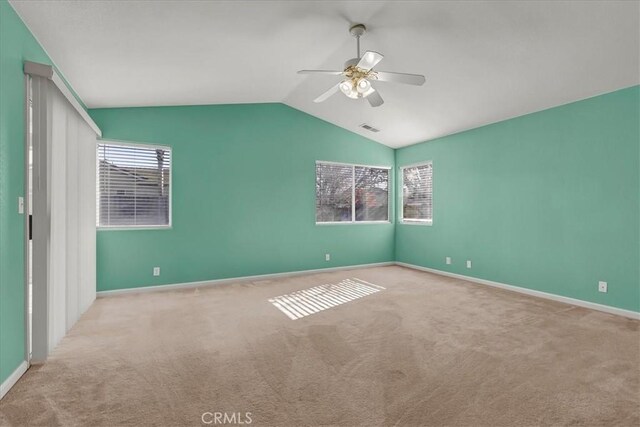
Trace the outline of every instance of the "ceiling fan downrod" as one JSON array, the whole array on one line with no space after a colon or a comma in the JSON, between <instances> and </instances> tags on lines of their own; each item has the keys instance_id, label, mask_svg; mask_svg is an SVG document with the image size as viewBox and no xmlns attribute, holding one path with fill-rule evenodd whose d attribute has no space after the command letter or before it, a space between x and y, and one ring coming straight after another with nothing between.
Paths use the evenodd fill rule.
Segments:
<instances>
[{"instance_id":1,"label":"ceiling fan downrod","mask_svg":"<svg viewBox=\"0 0 640 427\"><path fill-rule=\"evenodd\" d=\"M350 34L356 38L357 52L357 56L355 56L359 59L361 58L360 49L360 37L364 35L366 33L366 29L365 25L361 24L353 24L355 25L351 26L349 30Z\"/></svg>"}]
</instances>

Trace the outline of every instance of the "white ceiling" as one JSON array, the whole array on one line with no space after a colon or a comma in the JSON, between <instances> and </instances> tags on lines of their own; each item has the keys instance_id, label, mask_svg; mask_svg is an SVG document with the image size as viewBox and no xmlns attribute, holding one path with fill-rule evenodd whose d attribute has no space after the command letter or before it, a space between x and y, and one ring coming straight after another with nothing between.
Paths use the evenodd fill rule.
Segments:
<instances>
[{"instance_id":1,"label":"white ceiling","mask_svg":"<svg viewBox=\"0 0 640 427\"><path fill-rule=\"evenodd\" d=\"M281 102L392 147L399 147L593 96L640 83L640 3L635 1L510 1L365 1L23 1L11 0L11 3L86 104L94 107ZM338 93L323 104L314 104L312 100L337 81L336 77L296 75L298 69L341 69L345 60L355 56L355 40L348 33L348 26L356 21L366 24L369 31L362 40L363 50L372 49L385 55L377 70L426 74L427 82L422 88L381 82L376 85L387 103L374 110L363 100L351 100ZM357 127L365 122L382 130L377 134Z\"/></svg>"}]
</instances>

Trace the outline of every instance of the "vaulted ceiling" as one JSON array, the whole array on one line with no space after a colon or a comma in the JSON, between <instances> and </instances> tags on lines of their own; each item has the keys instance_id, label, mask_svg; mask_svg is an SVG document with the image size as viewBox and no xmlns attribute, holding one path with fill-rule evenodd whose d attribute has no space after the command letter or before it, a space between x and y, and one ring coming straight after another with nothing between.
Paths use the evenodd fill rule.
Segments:
<instances>
[{"instance_id":1,"label":"vaulted ceiling","mask_svg":"<svg viewBox=\"0 0 640 427\"><path fill-rule=\"evenodd\" d=\"M89 108L103 107L281 102L391 147L400 147L619 89L640 83L640 3L633 1L436 1L102 1L14 1L10 2ZM299 69L342 69L343 62L355 56L355 39L347 33L351 23L364 23L369 30L362 40L362 50L376 50L386 56L376 69L424 74L427 79L425 86L417 87L380 82L375 85L386 101L381 107L371 108L365 100L351 100L339 93L321 105L312 100L339 80L336 76L307 76L295 74ZM375 134L359 127L364 122L381 130Z\"/></svg>"}]
</instances>

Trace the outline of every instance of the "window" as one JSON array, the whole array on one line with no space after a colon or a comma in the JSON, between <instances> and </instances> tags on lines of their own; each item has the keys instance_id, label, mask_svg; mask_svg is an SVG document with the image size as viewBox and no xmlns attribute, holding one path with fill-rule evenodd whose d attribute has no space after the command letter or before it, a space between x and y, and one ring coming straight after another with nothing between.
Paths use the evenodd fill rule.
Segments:
<instances>
[{"instance_id":1,"label":"window","mask_svg":"<svg viewBox=\"0 0 640 427\"><path fill-rule=\"evenodd\" d=\"M316 162L316 223L389 222L389 168L364 166L323 162Z\"/></svg>"},{"instance_id":2,"label":"window","mask_svg":"<svg viewBox=\"0 0 640 427\"><path fill-rule=\"evenodd\" d=\"M433 174L432 162L423 164L401 168L402 176L402 222L407 223L420 223L430 225L433 218L432 216L433 204L432 200L433 186L432 182Z\"/></svg>"},{"instance_id":3,"label":"window","mask_svg":"<svg viewBox=\"0 0 640 427\"><path fill-rule=\"evenodd\" d=\"M167 227L171 225L171 147L166 147L120 143L100 142L97 147L97 225L104 228L137 227Z\"/></svg>"}]
</instances>

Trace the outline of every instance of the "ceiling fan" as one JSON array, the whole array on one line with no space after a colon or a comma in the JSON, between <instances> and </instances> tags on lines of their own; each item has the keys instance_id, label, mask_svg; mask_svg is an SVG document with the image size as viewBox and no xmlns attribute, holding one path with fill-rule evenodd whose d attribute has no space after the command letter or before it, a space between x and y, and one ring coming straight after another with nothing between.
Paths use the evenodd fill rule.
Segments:
<instances>
[{"instance_id":1,"label":"ceiling fan","mask_svg":"<svg viewBox=\"0 0 640 427\"><path fill-rule=\"evenodd\" d=\"M372 81L393 82L419 86L424 84L426 78L422 75L381 71L372 70L383 59L383 55L374 51L366 51L361 57L360 52L360 37L366 33L366 27L362 24L355 24L349 28L350 34L356 38L357 50L357 57L345 61L344 71L322 70L300 70L297 74L309 74L342 75L344 79L316 98L314 102L318 103L324 101L339 91L348 97L353 99L366 98L372 107L377 107L385 103L379 93L372 85Z\"/></svg>"}]
</instances>

